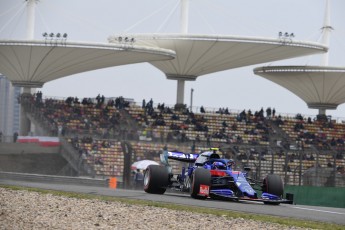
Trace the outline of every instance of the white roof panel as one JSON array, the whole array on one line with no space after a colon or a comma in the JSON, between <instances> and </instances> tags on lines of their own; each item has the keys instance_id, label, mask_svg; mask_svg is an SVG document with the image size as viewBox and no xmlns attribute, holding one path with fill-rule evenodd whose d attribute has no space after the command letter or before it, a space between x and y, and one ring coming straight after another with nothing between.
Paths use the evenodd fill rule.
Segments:
<instances>
[{"instance_id":1,"label":"white roof panel","mask_svg":"<svg viewBox=\"0 0 345 230\"><path fill-rule=\"evenodd\" d=\"M58 43L47 41L2 40L0 43L0 72L6 76L14 85L30 87L41 87L46 82L74 74L82 72L115 66L129 64L161 60L168 60L175 57L175 52L170 50L154 47L148 47L129 44L88 43L76 42L64 42Z\"/></svg>"},{"instance_id":2,"label":"white roof panel","mask_svg":"<svg viewBox=\"0 0 345 230\"><path fill-rule=\"evenodd\" d=\"M150 63L162 71L168 76L177 78L194 79L199 76L229 69L290 58L326 52L328 48L321 44L317 43L280 39L253 37L225 36L221 35L202 35L180 34L134 34L126 36L135 38L136 44L154 47L159 47L176 51L176 59L165 61L151 61ZM121 43L119 37L115 35L109 38L109 42L116 43Z\"/></svg>"},{"instance_id":3,"label":"white roof panel","mask_svg":"<svg viewBox=\"0 0 345 230\"><path fill-rule=\"evenodd\" d=\"M339 104L345 103L345 67L315 66L269 66L265 67L259 67L254 69L254 73L278 84L292 92L306 102L309 108L322 109L336 109Z\"/></svg>"}]
</instances>

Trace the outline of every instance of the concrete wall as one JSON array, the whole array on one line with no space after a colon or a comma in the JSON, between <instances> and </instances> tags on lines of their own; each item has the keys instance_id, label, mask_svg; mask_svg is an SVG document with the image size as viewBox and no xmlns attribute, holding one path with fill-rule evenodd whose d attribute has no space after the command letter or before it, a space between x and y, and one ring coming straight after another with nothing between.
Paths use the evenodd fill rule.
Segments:
<instances>
[{"instance_id":1,"label":"concrete wall","mask_svg":"<svg viewBox=\"0 0 345 230\"><path fill-rule=\"evenodd\" d=\"M43 147L41 146L37 143L0 143L0 154L14 154L33 153L59 153L60 151L60 147Z\"/></svg>"},{"instance_id":2,"label":"concrete wall","mask_svg":"<svg viewBox=\"0 0 345 230\"><path fill-rule=\"evenodd\" d=\"M60 153L60 147L43 147L36 143L0 143L0 171L7 172L27 173L34 174L53 175L76 176L77 174L76 170L73 169Z\"/></svg>"}]
</instances>

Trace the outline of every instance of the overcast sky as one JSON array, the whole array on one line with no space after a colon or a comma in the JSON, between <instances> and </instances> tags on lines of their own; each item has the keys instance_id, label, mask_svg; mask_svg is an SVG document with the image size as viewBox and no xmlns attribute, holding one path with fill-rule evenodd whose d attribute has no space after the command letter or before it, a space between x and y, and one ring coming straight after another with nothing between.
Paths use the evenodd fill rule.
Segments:
<instances>
[{"instance_id":1,"label":"overcast sky","mask_svg":"<svg viewBox=\"0 0 345 230\"><path fill-rule=\"evenodd\" d=\"M180 24L179 19L180 11L179 0L137 0L125 1L103 0L40 0L36 6L35 39L42 39L42 32L68 33L68 41L88 41L107 42L107 38L113 34L138 33L180 33ZM279 31L294 33L296 40L319 42L321 37L321 28L323 23L326 0L190 0L189 34L213 34L255 36L276 38ZM212 108L227 107L233 110L251 109L253 111L269 107L275 108L277 113L290 114L302 113L308 115L316 115L318 111L313 109L309 109L304 101L284 88L259 76L253 74L253 68L265 65L319 65L321 57L317 55L272 63L268 63L224 71L199 77L196 81L185 83L185 102L189 107L190 103L191 88L194 88L193 105ZM141 63L87 72L69 76L61 79L46 83L41 90L45 96L60 97L76 96L81 97L95 97L99 93L107 97L115 97L122 96L133 99L138 102L152 98L155 103L163 103L173 105L176 101L176 81L166 79L165 74L148 63ZM25 0L0 0L0 39L25 39L26 33L26 21ZM334 29L331 35L329 66L345 66L345 0L331 0L331 24ZM338 106L338 110L328 110L327 115L345 118L345 104Z\"/></svg>"}]
</instances>

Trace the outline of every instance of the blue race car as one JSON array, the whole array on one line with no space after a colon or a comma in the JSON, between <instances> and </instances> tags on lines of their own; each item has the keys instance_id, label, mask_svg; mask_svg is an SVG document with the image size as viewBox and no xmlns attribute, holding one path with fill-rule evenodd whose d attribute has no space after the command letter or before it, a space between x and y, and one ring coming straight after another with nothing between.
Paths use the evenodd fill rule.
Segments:
<instances>
[{"instance_id":1,"label":"blue race car","mask_svg":"<svg viewBox=\"0 0 345 230\"><path fill-rule=\"evenodd\" d=\"M281 177L274 174L270 174L265 177L262 182L257 181L247 176L251 168L247 168L243 171L233 171L235 163L232 159L222 159L217 153L217 149L212 149L200 154L191 154L179 152L173 152L165 151L161 156L161 161L164 166L156 165L151 165L146 169L144 177L144 191L148 193L157 194L164 194L167 189L184 192L189 192L192 197L198 199L204 199L208 198L238 201L241 200L258 201L267 204L293 203L293 199L283 199L284 187ZM176 174L172 173L171 167L168 159L171 159L187 163L188 167L183 167L180 173ZM260 198L257 191L261 191ZM294 197L291 193L290 197Z\"/></svg>"}]
</instances>

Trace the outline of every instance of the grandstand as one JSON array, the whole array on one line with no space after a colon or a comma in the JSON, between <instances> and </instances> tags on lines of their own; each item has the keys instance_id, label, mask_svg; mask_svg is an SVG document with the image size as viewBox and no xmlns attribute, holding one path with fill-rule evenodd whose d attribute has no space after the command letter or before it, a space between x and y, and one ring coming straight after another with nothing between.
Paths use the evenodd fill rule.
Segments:
<instances>
[{"instance_id":1,"label":"grandstand","mask_svg":"<svg viewBox=\"0 0 345 230\"><path fill-rule=\"evenodd\" d=\"M34 95L29 99L21 100L22 106L39 134L47 136L59 136L61 143L60 153L72 167L77 171L77 175L87 175L93 177L107 178L111 176L117 177L119 181L129 184L131 179L131 171L130 167L133 162L144 159L159 161L159 155L165 146L170 151L197 152L213 147L220 147L223 157L236 159L238 169L246 166L252 169L251 173L253 177L260 180L269 173L274 173L281 176L286 185L304 185L345 187L345 163L344 156L345 124L331 120L306 118L298 114L294 116L267 115L264 110L236 112L225 110L193 112L186 108L175 109L162 104L155 105L151 102L136 103L125 99L123 97L98 99L94 98L85 98L80 101L75 98L70 97L64 100L59 100L50 98L40 99ZM182 166L177 164L172 167L176 169Z\"/></svg>"}]
</instances>

